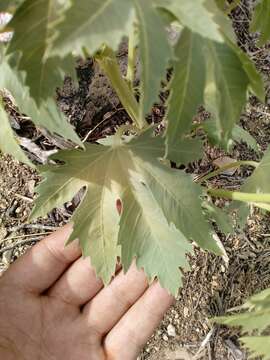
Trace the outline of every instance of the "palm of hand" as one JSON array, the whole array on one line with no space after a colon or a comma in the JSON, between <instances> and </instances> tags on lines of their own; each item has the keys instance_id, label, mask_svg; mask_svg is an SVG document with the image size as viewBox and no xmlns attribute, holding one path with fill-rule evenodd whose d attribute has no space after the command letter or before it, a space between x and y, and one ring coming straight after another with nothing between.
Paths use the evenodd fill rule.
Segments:
<instances>
[{"instance_id":1,"label":"palm of hand","mask_svg":"<svg viewBox=\"0 0 270 360\"><path fill-rule=\"evenodd\" d=\"M30 359L51 360L63 359L68 360L123 360L136 359L140 349L158 324L167 308L171 305L172 299L157 283L148 288L145 275L134 267L125 275L120 271L108 287L104 288L100 280L96 279L94 271L89 265L89 259L83 260L76 243L64 248L64 243L70 231L69 225L49 237L33 248L24 256L15 262L0 280L0 358L7 360L26 360Z\"/></svg>"}]
</instances>

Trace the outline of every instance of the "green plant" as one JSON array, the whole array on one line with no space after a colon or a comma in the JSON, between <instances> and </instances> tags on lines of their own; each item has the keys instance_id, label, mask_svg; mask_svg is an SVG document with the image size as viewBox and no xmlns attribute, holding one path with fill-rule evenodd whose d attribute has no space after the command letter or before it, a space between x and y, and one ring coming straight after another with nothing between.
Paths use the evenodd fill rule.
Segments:
<instances>
[{"instance_id":1,"label":"green plant","mask_svg":"<svg viewBox=\"0 0 270 360\"><path fill-rule=\"evenodd\" d=\"M14 34L10 44L1 46L0 87L11 93L21 111L31 117L34 124L72 141L77 148L58 152L52 159L64 162L38 168L45 180L36 188L39 195L31 218L45 215L51 210L69 200L82 188L87 187L81 204L73 216L74 230L69 241L79 237L84 256L90 256L98 274L107 284L114 272L116 259L119 255L126 271L135 257L138 266L144 268L150 280L156 278L175 295L181 283L181 269L188 269L185 253L193 251L189 241L193 240L202 248L221 254L225 251L213 238L213 232L207 218L209 211L202 211L202 204L209 195L245 202L270 209L270 148L238 193L223 189L211 189L196 183L183 171L172 169L169 160L183 165L202 157L202 141L194 136L192 121L199 105L203 104L213 114L205 131L215 144L228 149L232 140L242 138L256 148L253 140L236 125L250 90L263 102L265 98L263 82L254 65L236 44L230 20L226 17L227 1L209 0L130 0L82 1L23 0L21 1L0 1L0 11L11 9L15 15L2 31L13 30ZM77 55L86 56L91 55L108 77L132 121L132 125L118 128L114 136L99 140L99 144L83 144L69 123L59 111L54 100L55 89L60 86L66 73L74 78L74 60ZM167 104L167 111L164 121L167 125L165 133L154 137L154 126L145 120L157 98L169 68L173 68L173 75L168 87L170 94ZM28 165L33 166L15 139L2 101L0 105L1 124L0 148ZM129 38L129 58L126 78L120 72L115 53L124 35ZM257 6L252 30L263 30L262 42L270 38L270 29L257 19L265 15L258 7L269 5L269 1L262 1ZM136 56L140 58L141 70L138 102L133 87ZM166 29L173 22L179 34L176 44L170 41ZM120 216L115 203L120 200L122 205Z\"/></svg>"},{"instance_id":2,"label":"green plant","mask_svg":"<svg viewBox=\"0 0 270 360\"><path fill-rule=\"evenodd\" d=\"M269 359L270 349L270 336L262 335L265 330L270 326L270 289L268 289L254 296L241 307L245 312L241 314L233 315L229 317L220 317L215 320L219 322L227 325L234 326L241 326L245 332L257 331L256 335L244 337L241 339L246 346L251 350L253 356L261 356L265 359Z\"/></svg>"}]
</instances>

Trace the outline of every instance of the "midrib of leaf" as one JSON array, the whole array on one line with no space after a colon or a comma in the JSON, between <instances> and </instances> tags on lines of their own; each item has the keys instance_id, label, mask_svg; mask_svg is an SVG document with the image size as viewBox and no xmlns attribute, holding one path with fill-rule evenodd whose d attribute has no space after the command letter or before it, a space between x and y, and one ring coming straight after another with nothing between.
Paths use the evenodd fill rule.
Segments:
<instances>
[{"instance_id":1,"label":"midrib of leaf","mask_svg":"<svg viewBox=\"0 0 270 360\"><path fill-rule=\"evenodd\" d=\"M212 43L208 42L210 48L214 58L219 70L219 74L221 75L225 90L230 103L229 110L232 110L232 111L229 112L232 113L234 106L230 95L230 91L228 87L228 84L225 77L223 72L223 68L220 64L218 56L215 49ZM220 126L222 130L223 133L223 124L221 121ZM218 120L220 123L220 115L219 113ZM216 74L214 74L214 75L216 79ZM232 114L231 115L232 117Z\"/></svg>"},{"instance_id":2,"label":"midrib of leaf","mask_svg":"<svg viewBox=\"0 0 270 360\"><path fill-rule=\"evenodd\" d=\"M266 162L261 165L261 169L263 167L266 167L270 165L270 161L268 162Z\"/></svg>"},{"instance_id":3,"label":"midrib of leaf","mask_svg":"<svg viewBox=\"0 0 270 360\"><path fill-rule=\"evenodd\" d=\"M102 6L100 8L89 20L92 20L90 21L86 21L88 22L81 25L81 27L78 23L78 26L76 30L74 31L72 36L74 37L78 36L76 35L85 29L84 28L89 26L90 25L104 12L105 12L106 8L112 3L112 0L106 0Z\"/></svg>"},{"instance_id":4,"label":"midrib of leaf","mask_svg":"<svg viewBox=\"0 0 270 360\"><path fill-rule=\"evenodd\" d=\"M141 215L138 211L138 213L134 222L134 226L133 224L131 231L131 237L129 238L134 238L135 229L137 228L137 225L141 216ZM128 211L127 214L127 218L130 213L133 213L133 210L135 206L135 201L134 199L132 206L130 206ZM128 248L129 254L128 254L129 256L128 257L132 256L131 249L133 248L129 247Z\"/></svg>"},{"instance_id":5,"label":"midrib of leaf","mask_svg":"<svg viewBox=\"0 0 270 360\"><path fill-rule=\"evenodd\" d=\"M190 150L192 151L186 150L181 148L181 152L180 150L181 153L190 154L196 154L196 151ZM176 147L177 149L177 146Z\"/></svg>"},{"instance_id":6,"label":"midrib of leaf","mask_svg":"<svg viewBox=\"0 0 270 360\"><path fill-rule=\"evenodd\" d=\"M186 98L189 81L191 70L191 56L193 45L194 39L192 35L191 37L191 43L189 47L188 54L187 69L187 73L185 77L184 84L184 96L182 96L181 106L179 106L178 117L179 119L181 115L183 110L184 104ZM177 128L177 123L175 120L175 124L174 128Z\"/></svg>"},{"instance_id":7,"label":"midrib of leaf","mask_svg":"<svg viewBox=\"0 0 270 360\"><path fill-rule=\"evenodd\" d=\"M145 66L149 69L150 62L149 57L149 47L147 39L146 27L144 19L143 12L138 2L135 0L135 6L140 15L142 26L141 25L144 42L141 42L145 44L146 51L145 52L146 55L144 61ZM141 118L144 117L144 111L143 106L144 102L143 100L145 96L143 91L142 93L141 96L142 97L140 111L140 116ZM145 78L144 81L146 85L149 81L149 77L150 71L148 74L148 71L144 71L144 76Z\"/></svg>"},{"instance_id":8,"label":"midrib of leaf","mask_svg":"<svg viewBox=\"0 0 270 360\"><path fill-rule=\"evenodd\" d=\"M108 166L105 171L103 184L101 194L101 202L102 206L100 206L100 220L101 224L100 224L102 231L101 237L102 239L103 249L102 253L103 261L106 267L108 273L109 271L108 264L106 260L105 251L106 246L105 239L105 235L104 237L105 232L104 219L104 198L105 188L107 181L107 174L108 176L110 166ZM108 164L112 164L115 162L113 161L115 154L112 150L111 159L107 161L112 161ZM110 181L110 179L112 177L108 177Z\"/></svg>"},{"instance_id":9,"label":"midrib of leaf","mask_svg":"<svg viewBox=\"0 0 270 360\"><path fill-rule=\"evenodd\" d=\"M166 256L164 251L162 251L163 249L160 243L160 239L153 226L150 220L150 217L146 215L145 217L149 228L151 229L151 233L153 236L161 254L163 255L162 258L163 267L166 268L166 272L168 273L166 262L164 259L164 254L166 258ZM154 197L151 190L149 188L149 192L152 199L154 203L156 203L158 207L158 205L156 200ZM165 216L164 215L162 211L162 214L164 216L164 220L167 221ZM140 207L143 209L143 206ZM159 210L163 211L161 209ZM143 213L143 210L142 211ZM169 227L169 224L168 225ZM155 225L154 226L155 228Z\"/></svg>"},{"instance_id":10,"label":"midrib of leaf","mask_svg":"<svg viewBox=\"0 0 270 360\"><path fill-rule=\"evenodd\" d=\"M149 144L145 143L141 143L139 147L140 150L144 150L146 153L150 150L157 151L155 150L160 150L160 145L158 144L154 146L149 146ZM128 143L127 145L132 152L134 147L135 151L136 151L137 145L136 143L135 145L131 143L131 144ZM154 127L153 130L154 132ZM148 128L147 130L149 130Z\"/></svg>"},{"instance_id":11,"label":"midrib of leaf","mask_svg":"<svg viewBox=\"0 0 270 360\"><path fill-rule=\"evenodd\" d=\"M45 29L45 44L43 53L43 57L44 57L46 49L46 40L48 39L49 33L49 19L51 18L52 14L53 8L52 4L53 0L49 0L48 4L48 8L47 19ZM46 63L46 61L44 64L42 60L41 72L40 75L39 92L39 96L41 96L41 90L42 84L44 80L44 71Z\"/></svg>"}]
</instances>

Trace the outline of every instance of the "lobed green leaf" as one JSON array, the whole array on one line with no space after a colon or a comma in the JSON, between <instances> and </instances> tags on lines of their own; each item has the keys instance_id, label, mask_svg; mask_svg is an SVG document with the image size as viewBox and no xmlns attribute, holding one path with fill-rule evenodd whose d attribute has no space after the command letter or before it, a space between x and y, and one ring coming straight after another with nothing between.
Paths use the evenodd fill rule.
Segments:
<instances>
[{"instance_id":1,"label":"lobed green leaf","mask_svg":"<svg viewBox=\"0 0 270 360\"><path fill-rule=\"evenodd\" d=\"M86 144L86 151L77 150L61 151L52 157L65 163L61 165L46 167L44 174L45 179L36 190L39 194L31 218L42 216L55 207L71 199L81 188L85 187L86 191L81 204L73 217L74 225L74 231L69 240L79 238L82 249L85 256L90 256L98 274L105 282L109 281L114 271L116 258L120 249L117 244L121 245L121 256L124 268L128 269L133 257L136 257L138 266L145 269L150 280L157 277L165 287L175 294L180 284L181 278L179 268L187 268L185 253L191 250L188 239L194 240L204 248L220 253L220 249L213 239L210 228L201 211L201 190L199 186L193 183L190 176L182 172L168 168L160 163L157 159L163 156L165 151L164 140L160 137L151 137L152 128L132 139L121 140L118 135L109 138L104 145ZM121 201L123 209L120 221L116 206L117 199ZM194 222L199 225L194 228Z\"/></svg>"}]
</instances>

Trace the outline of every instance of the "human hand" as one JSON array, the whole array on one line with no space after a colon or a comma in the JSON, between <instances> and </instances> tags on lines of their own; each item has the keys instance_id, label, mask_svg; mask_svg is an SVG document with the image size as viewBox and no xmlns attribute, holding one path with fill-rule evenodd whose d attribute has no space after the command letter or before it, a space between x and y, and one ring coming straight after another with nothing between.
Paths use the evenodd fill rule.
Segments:
<instances>
[{"instance_id":1,"label":"human hand","mask_svg":"<svg viewBox=\"0 0 270 360\"><path fill-rule=\"evenodd\" d=\"M133 266L125 276L120 270L109 286L103 287L102 282L96 278L94 270L89 265L89 259L82 259L78 243L74 242L66 247L64 245L71 231L71 226L67 225L40 242L14 263L0 279L0 359L9 360L128 360L136 359L140 350L161 320L165 312L173 302L173 298L157 283L152 284L149 288L144 273Z\"/></svg>"}]
</instances>

